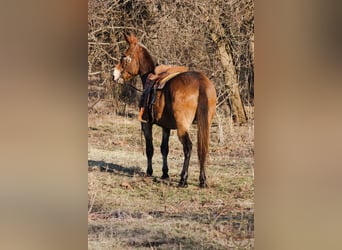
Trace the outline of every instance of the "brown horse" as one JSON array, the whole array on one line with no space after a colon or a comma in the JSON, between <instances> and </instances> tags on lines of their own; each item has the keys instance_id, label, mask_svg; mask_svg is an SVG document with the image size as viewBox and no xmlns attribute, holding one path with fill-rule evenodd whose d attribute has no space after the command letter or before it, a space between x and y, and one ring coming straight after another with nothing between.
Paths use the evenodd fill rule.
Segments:
<instances>
[{"instance_id":1,"label":"brown horse","mask_svg":"<svg viewBox=\"0 0 342 250\"><path fill-rule=\"evenodd\" d=\"M194 120L197 120L198 130L197 136L198 144L198 155L200 166L200 175L199 177L200 187L208 187L206 177L205 165L209 150L210 132L211 123L216 110L216 91L212 82L202 73L194 71L186 71L167 81L162 90L157 90L155 99L153 105L151 119L146 123L141 123L146 143L147 167L147 175L151 177L153 173L152 164L152 159L154 150L152 140L152 125L156 124L162 127L162 138L161 151L163 158L162 179L169 178L168 171L167 157L169 150L169 138L171 129L177 129L177 134L179 139L183 146L184 158L184 162L179 186L183 187L187 187L188 169L192 148L192 143L189 136L189 129ZM114 80L124 81L125 82L139 74L145 90L147 77L149 74L154 72L155 65L151 56L147 49L141 44L133 34L125 34L125 38L129 45L129 47L120 61L116 66L114 72Z\"/></svg>"}]
</instances>

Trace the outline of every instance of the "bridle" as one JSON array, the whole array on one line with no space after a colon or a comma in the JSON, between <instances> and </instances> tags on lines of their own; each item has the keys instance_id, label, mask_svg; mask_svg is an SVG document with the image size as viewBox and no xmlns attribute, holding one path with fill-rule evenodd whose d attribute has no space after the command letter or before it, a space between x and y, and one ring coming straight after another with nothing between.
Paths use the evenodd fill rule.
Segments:
<instances>
[{"instance_id":1,"label":"bridle","mask_svg":"<svg viewBox=\"0 0 342 250\"><path fill-rule=\"evenodd\" d=\"M132 61L132 59L130 55L126 56L122 55L124 56L121 56L120 62L122 70L123 73L123 71L131 76L129 77L132 78L135 76L132 72L131 73L128 69L127 71L127 67Z\"/></svg>"}]
</instances>

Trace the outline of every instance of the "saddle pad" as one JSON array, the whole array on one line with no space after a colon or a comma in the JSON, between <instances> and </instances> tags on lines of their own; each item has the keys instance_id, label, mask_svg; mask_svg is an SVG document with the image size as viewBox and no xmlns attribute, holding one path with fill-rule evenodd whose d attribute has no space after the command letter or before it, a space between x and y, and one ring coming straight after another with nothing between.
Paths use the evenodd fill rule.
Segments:
<instances>
[{"instance_id":1,"label":"saddle pad","mask_svg":"<svg viewBox=\"0 0 342 250\"><path fill-rule=\"evenodd\" d=\"M163 78L158 81L156 85L157 87L157 89L163 89L164 86L166 82L178 75L185 72L185 71L181 72L178 72L172 73Z\"/></svg>"},{"instance_id":2,"label":"saddle pad","mask_svg":"<svg viewBox=\"0 0 342 250\"><path fill-rule=\"evenodd\" d=\"M162 65L164 64L156 66L156 67L154 71L155 75L160 75L164 73L171 74L171 73L180 72L188 71L189 69L189 68L185 66L169 65Z\"/></svg>"}]
</instances>

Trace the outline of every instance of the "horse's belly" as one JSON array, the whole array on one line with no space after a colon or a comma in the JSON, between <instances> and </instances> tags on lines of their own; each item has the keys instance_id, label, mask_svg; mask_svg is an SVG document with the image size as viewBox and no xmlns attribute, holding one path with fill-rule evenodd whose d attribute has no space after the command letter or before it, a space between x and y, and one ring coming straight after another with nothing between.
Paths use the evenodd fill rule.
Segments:
<instances>
[{"instance_id":1,"label":"horse's belly","mask_svg":"<svg viewBox=\"0 0 342 250\"><path fill-rule=\"evenodd\" d=\"M155 123L156 124L163 127L171 129L177 129L176 122L173 115L165 110L164 108L163 112L161 112L156 116Z\"/></svg>"},{"instance_id":2,"label":"horse's belly","mask_svg":"<svg viewBox=\"0 0 342 250\"><path fill-rule=\"evenodd\" d=\"M156 124L163 127L171 129L175 129L177 128L175 119L172 110L170 110L171 106L169 105L165 105L165 96L160 93L162 92L157 92L156 101L154 107L154 116L155 124Z\"/></svg>"}]
</instances>

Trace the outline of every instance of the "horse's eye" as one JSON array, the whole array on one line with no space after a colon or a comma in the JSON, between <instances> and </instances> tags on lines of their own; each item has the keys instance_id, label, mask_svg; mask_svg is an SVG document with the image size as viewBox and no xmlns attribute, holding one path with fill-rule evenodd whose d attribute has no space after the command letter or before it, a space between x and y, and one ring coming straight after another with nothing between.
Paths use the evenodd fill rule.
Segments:
<instances>
[{"instance_id":1,"label":"horse's eye","mask_svg":"<svg viewBox=\"0 0 342 250\"><path fill-rule=\"evenodd\" d=\"M132 61L132 58L129 56L126 57L126 62L129 63Z\"/></svg>"}]
</instances>

